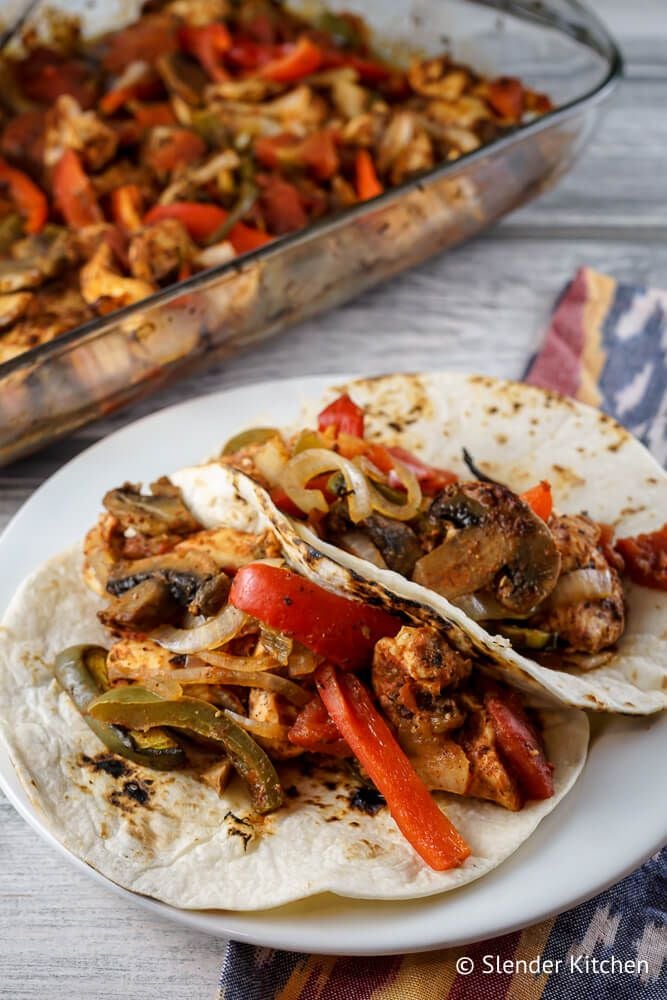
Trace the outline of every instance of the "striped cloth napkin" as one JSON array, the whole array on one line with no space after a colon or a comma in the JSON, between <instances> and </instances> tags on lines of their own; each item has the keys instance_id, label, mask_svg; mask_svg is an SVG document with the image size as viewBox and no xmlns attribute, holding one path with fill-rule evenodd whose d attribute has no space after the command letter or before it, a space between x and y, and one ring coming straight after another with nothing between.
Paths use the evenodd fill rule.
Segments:
<instances>
[{"instance_id":1,"label":"striped cloth napkin","mask_svg":"<svg viewBox=\"0 0 667 1000\"><path fill-rule=\"evenodd\" d=\"M270 950L232 942L227 945L222 968L218 1000L498 1000L623 1000L663 1000L667 995L667 848L617 885L572 910L524 930L462 948L423 954L374 958L336 958ZM604 409L636 434L663 464L667 464L667 293L623 284L587 268L582 268L560 297L542 349L528 366L525 381L555 390ZM554 959L554 972L483 972L482 958L489 954L504 959L533 958ZM463 955L473 959L476 971L468 975L457 973L456 960ZM630 973L610 966L611 957L630 965Z\"/></svg>"}]
</instances>

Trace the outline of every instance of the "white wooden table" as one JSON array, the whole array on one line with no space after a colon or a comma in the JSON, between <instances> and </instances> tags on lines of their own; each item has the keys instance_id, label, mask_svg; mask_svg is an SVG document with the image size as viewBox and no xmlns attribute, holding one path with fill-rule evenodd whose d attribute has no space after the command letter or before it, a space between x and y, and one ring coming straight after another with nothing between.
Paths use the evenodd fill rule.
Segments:
<instances>
[{"instance_id":1,"label":"white wooden table","mask_svg":"<svg viewBox=\"0 0 667 1000\"><path fill-rule=\"evenodd\" d=\"M621 41L628 61L628 76L610 106L604 124L581 161L554 192L517 213L480 239L433 261L342 308L306 324L208 374L186 382L111 420L91 426L50 450L0 472L0 529L32 491L64 462L104 434L153 409L218 388L287 375L347 370L362 373L438 366L518 378L537 343L555 296L580 263L585 263L625 279L667 286L667 5L664 0L592 0ZM213 997L224 943L179 929L114 896L69 866L37 837L0 794L0 997L16 1000L46 996L53 1000L83 1000L154 997L165 1000Z\"/></svg>"}]
</instances>

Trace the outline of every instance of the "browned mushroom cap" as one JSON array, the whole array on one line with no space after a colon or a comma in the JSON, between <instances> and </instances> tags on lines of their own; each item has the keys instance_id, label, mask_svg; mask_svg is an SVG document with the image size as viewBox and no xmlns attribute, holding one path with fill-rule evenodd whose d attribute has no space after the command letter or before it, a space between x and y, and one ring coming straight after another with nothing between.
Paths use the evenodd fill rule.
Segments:
<instances>
[{"instance_id":1,"label":"browned mushroom cap","mask_svg":"<svg viewBox=\"0 0 667 1000\"><path fill-rule=\"evenodd\" d=\"M451 484L436 496L420 525L421 543L430 551L416 563L413 580L451 599L487 588L510 613L526 614L546 597L556 584L560 569L560 556L549 527L519 497L506 487L493 483L472 482Z\"/></svg>"},{"instance_id":2,"label":"browned mushroom cap","mask_svg":"<svg viewBox=\"0 0 667 1000\"><path fill-rule=\"evenodd\" d=\"M196 531L201 527L184 504L179 491L165 476L151 485L151 494L142 494L139 486L128 483L121 487L107 492L103 499L105 508L118 519L124 529L131 528L144 535L152 536L167 533L186 535Z\"/></svg>"}]
</instances>

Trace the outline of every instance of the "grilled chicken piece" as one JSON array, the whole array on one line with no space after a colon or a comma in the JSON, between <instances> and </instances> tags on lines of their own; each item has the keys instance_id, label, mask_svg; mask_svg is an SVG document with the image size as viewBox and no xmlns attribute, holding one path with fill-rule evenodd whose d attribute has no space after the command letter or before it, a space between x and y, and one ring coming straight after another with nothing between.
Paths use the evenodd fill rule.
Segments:
<instances>
[{"instance_id":1,"label":"grilled chicken piece","mask_svg":"<svg viewBox=\"0 0 667 1000\"><path fill-rule=\"evenodd\" d=\"M571 651L595 654L616 643L623 633L625 626L625 605L621 580L617 570L609 564L598 545L600 537L599 526L583 515L554 515L550 518L549 525L561 557L562 575L581 569L592 569L611 576L611 592L609 596L601 599L584 600L577 603L545 609L539 612L531 621L536 627L558 635L560 641Z\"/></svg>"},{"instance_id":2,"label":"grilled chicken piece","mask_svg":"<svg viewBox=\"0 0 667 1000\"><path fill-rule=\"evenodd\" d=\"M521 614L529 612L548 596L555 586L560 569L560 555L551 532L545 523L513 492L498 483L474 482L447 485L434 499L419 525L421 541L428 553L416 563L413 580L451 599L489 588L501 604L510 612Z\"/></svg>"},{"instance_id":3,"label":"grilled chicken piece","mask_svg":"<svg viewBox=\"0 0 667 1000\"><path fill-rule=\"evenodd\" d=\"M403 627L394 639L384 638L375 647L372 671L372 684L384 713L395 728L398 740L409 756L417 772L429 788L492 800L512 811L521 808L523 798L517 783L504 765L496 747L493 725L481 700L459 690L471 674L472 662L449 645L445 638L429 628Z\"/></svg>"},{"instance_id":4,"label":"grilled chicken piece","mask_svg":"<svg viewBox=\"0 0 667 1000\"><path fill-rule=\"evenodd\" d=\"M131 238L128 250L128 260L133 276L138 279L149 282L156 283L178 272L183 263L194 259L197 250L183 225L177 219L166 219L152 225L143 227Z\"/></svg>"},{"instance_id":5,"label":"grilled chicken piece","mask_svg":"<svg viewBox=\"0 0 667 1000\"><path fill-rule=\"evenodd\" d=\"M249 718L264 722L277 723L291 726L294 722L298 713L296 706L292 705L279 695L262 689L251 688L249 692L248 709ZM302 748L297 746L286 740L269 739L257 736L252 737L269 752L272 758L280 760L286 760L300 755L304 752Z\"/></svg>"},{"instance_id":6,"label":"grilled chicken piece","mask_svg":"<svg viewBox=\"0 0 667 1000\"><path fill-rule=\"evenodd\" d=\"M80 274L81 293L87 303L103 314L139 301L151 295L157 287L148 281L122 276L115 266L113 250L108 243L102 242L93 255L81 269Z\"/></svg>"},{"instance_id":7,"label":"grilled chicken piece","mask_svg":"<svg viewBox=\"0 0 667 1000\"><path fill-rule=\"evenodd\" d=\"M73 149L81 155L87 167L94 171L98 170L114 156L117 146L117 135L113 128L100 119L93 110L84 111L76 100L70 94L61 94L47 114L44 160L46 166L54 166L60 159L66 149Z\"/></svg>"},{"instance_id":8,"label":"grilled chicken piece","mask_svg":"<svg viewBox=\"0 0 667 1000\"><path fill-rule=\"evenodd\" d=\"M32 293L28 291L20 291L15 293L0 295L0 330L12 325L25 314L32 300Z\"/></svg>"},{"instance_id":9,"label":"grilled chicken piece","mask_svg":"<svg viewBox=\"0 0 667 1000\"><path fill-rule=\"evenodd\" d=\"M175 657L174 654L148 639L133 638L122 639L112 645L107 656L107 673L111 684L120 679L133 680L137 681L155 674L161 674L176 669L182 662L182 657Z\"/></svg>"},{"instance_id":10,"label":"grilled chicken piece","mask_svg":"<svg viewBox=\"0 0 667 1000\"><path fill-rule=\"evenodd\" d=\"M272 532L257 534L225 527L197 532L179 543L173 550L177 553L204 551L221 569L234 570L255 561L267 558L275 558L280 556L280 546Z\"/></svg>"}]
</instances>

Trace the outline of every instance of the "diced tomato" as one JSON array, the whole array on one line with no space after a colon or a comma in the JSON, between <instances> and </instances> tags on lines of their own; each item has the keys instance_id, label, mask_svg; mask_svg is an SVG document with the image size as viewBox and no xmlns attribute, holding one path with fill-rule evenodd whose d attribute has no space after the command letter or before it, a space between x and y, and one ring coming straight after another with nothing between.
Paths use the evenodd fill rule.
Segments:
<instances>
[{"instance_id":1,"label":"diced tomato","mask_svg":"<svg viewBox=\"0 0 667 1000\"><path fill-rule=\"evenodd\" d=\"M256 179L261 191L260 202L261 210L267 226L272 233L280 235L300 229L307 225L308 217L305 211L297 188L276 174L267 175L259 174Z\"/></svg>"},{"instance_id":2,"label":"diced tomato","mask_svg":"<svg viewBox=\"0 0 667 1000\"><path fill-rule=\"evenodd\" d=\"M322 62L322 51L306 36L301 36L295 45L285 46L283 54L264 64L259 70L259 75L265 79L275 82L290 82L306 76L316 71Z\"/></svg>"},{"instance_id":3,"label":"diced tomato","mask_svg":"<svg viewBox=\"0 0 667 1000\"><path fill-rule=\"evenodd\" d=\"M382 637L396 635L401 626L400 620L382 609L344 598L330 592L288 570L265 564L251 564L241 568L234 578L229 597L230 603L275 629L285 633L315 652L348 669L358 669L370 662L375 644Z\"/></svg>"},{"instance_id":4,"label":"diced tomato","mask_svg":"<svg viewBox=\"0 0 667 1000\"><path fill-rule=\"evenodd\" d=\"M599 523L600 533L599 546L609 565L622 574L625 569L625 562L620 552L616 549L614 537L615 533L614 527L609 524Z\"/></svg>"},{"instance_id":5,"label":"diced tomato","mask_svg":"<svg viewBox=\"0 0 667 1000\"><path fill-rule=\"evenodd\" d=\"M39 233L45 224L48 216L48 203L46 197L39 187L24 172L12 167L0 157L0 185L7 185L10 197L19 212L25 220L25 231L30 234Z\"/></svg>"},{"instance_id":6,"label":"diced tomato","mask_svg":"<svg viewBox=\"0 0 667 1000\"><path fill-rule=\"evenodd\" d=\"M84 170L78 155L71 149L67 149L53 169L52 184L55 204L68 225L75 229L104 221L104 217L98 202L92 183Z\"/></svg>"},{"instance_id":7,"label":"diced tomato","mask_svg":"<svg viewBox=\"0 0 667 1000\"><path fill-rule=\"evenodd\" d=\"M229 79L229 74L223 64L222 57L230 48L232 44L232 39L225 25L219 22L201 26L184 25L179 32L179 38L184 50L194 56L212 80L216 82L222 82Z\"/></svg>"},{"instance_id":8,"label":"diced tomato","mask_svg":"<svg viewBox=\"0 0 667 1000\"><path fill-rule=\"evenodd\" d=\"M204 242L214 235L228 218L228 212L216 205L206 203L188 202L175 202L170 204L156 205L145 215L144 222L149 224L168 218L178 219L188 231L189 235L197 242ZM238 222L232 228L228 237L237 253L245 253L255 249L269 242L271 238L267 234Z\"/></svg>"},{"instance_id":9,"label":"diced tomato","mask_svg":"<svg viewBox=\"0 0 667 1000\"><path fill-rule=\"evenodd\" d=\"M547 761L541 739L526 715L517 693L493 688L485 695L484 703L493 723L496 739L500 753L516 777L526 797L530 799L547 799L553 795L553 766Z\"/></svg>"},{"instance_id":10,"label":"diced tomato","mask_svg":"<svg viewBox=\"0 0 667 1000\"><path fill-rule=\"evenodd\" d=\"M179 44L175 21L166 14L144 15L139 21L119 31L115 32L109 37L107 50L103 59L103 65L108 72L118 76L131 62L142 61L151 65L161 56L179 51Z\"/></svg>"},{"instance_id":11,"label":"diced tomato","mask_svg":"<svg viewBox=\"0 0 667 1000\"><path fill-rule=\"evenodd\" d=\"M652 589L667 590L667 522L660 529L652 533L617 539L616 546L625 563L625 572L634 582Z\"/></svg>"},{"instance_id":12,"label":"diced tomato","mask_svg":"<svg viewBox=\"0 0 667 1000\"><path fill-rule=\"evenodd\" d=\"M142 203L142 196L139 187L135 184L125 184L111 192L112 215L115 223L128 232L137 231L142 225L141 211Z\"/></svg>"},{"instance_id":13,"label":"diced tomato","mask_svg":"<svg viewBox=\"0 0 667 1000\"><path fill-rule=\"evenodd\" d=\"M549 481L543 481L520 494L520 498L529 505L536 515L546 522L549 518L552 512L553 506L553 500Z\"/></svg>"},{"instance_id":14,"label":"diced tomato","mask_svg":"<svg viewBox=\"0 0 667 1000\"><path fill-rule=\"evenodd\" d=\"M44 47L40 47L32 50L29 56L16 65L15 74L22 91L30 100L51 106L60 96L66 94L71 96L85 109L92 107L96 100L98 85L87 64L81 60L69 58L54 50Z\"/></svg>"},{"instance_id":15,"label":"diced tomato","mask_svg":"<svg viewBox=\"0 0 667 1000\"><path fill-rule=\"evenodd\" d=\"M196 133L184 128L171 128L160 140L150 144L145 153L144 159L152 169L158 173L169 173L180 167L194 163L201 159L206 152L206 145L203 139Z\"/></svg>"},{"instance_id":16,"label":"diced tomato","mask_svg":"<svg viewBox=\"0 0 667 1000\"><path fill-rule=\"evenodd\" d=\"M364 411L352 401L349 395L345 393L328 405L318 416L318 429L323 432L329 427L333 427L338 435L342 433L362 438L364 433Z\"/></svg>"},{"instance_id":17,"label":"diced tomato","mask_svg":"<svg viewBox=\"0 0 667 1000\"><path fill-rule=\"evenodd\" d=\"M363 201L371 199L383 193L383 187L378 178L373 160L369 152L364 149L359 149L356 155L355 167L356 175L356 190L358 198Z\"/></svg>"},{"instance_id":18,"label":"diced tomato","mask_svg":"<svg viewBox=\"0 0 667 1000\"><path fill-rule=\"evenodd\" d=\"M470 854L470 848L436 803L417 774L360 680L353 674L341 674L329 663L317 668L315 676L318 690L323 702L342 736L385 799L391 814L402 833L428 866L436 870L445 870L460 866Z\"/></svg>"},{"instance_id":19,"label":"diced tomato","mask_svg":"<svg viewBox=\"0 0 667 1000\"><path fill-rule=\"evenodd\" d=\"M502 117L516 122L520 120L524 110L524 89L520 80L512 77L499 77L489 83L487 99L493 110Z\"/></svg>"}]
</instances>

